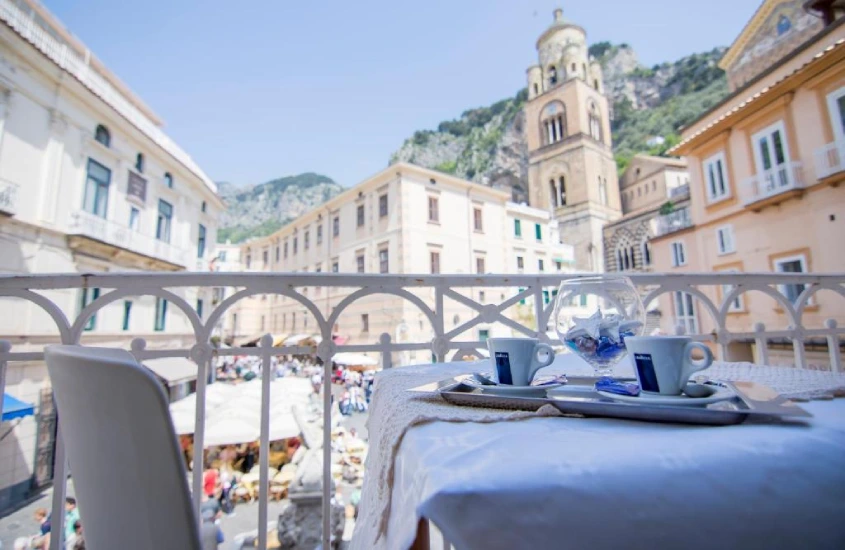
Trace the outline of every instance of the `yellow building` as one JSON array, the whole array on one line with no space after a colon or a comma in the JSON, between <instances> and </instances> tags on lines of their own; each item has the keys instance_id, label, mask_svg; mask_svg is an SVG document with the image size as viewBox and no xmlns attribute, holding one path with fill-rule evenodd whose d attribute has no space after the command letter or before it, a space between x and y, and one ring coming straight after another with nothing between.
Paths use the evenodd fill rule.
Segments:
<instances>
[{"instance_id":1,"label":"yellow building","mask_svg":"<svg viewBox=\"0 0 845 550\"><path fill-rule=\"evenodd\" d=\"M845 19L830 17L833 2L809 2L807 9L800 0L766 0L725 55L722 63L735 90L729 97L684 129L681 143L668 153L687 156L690 174L690 223L651 239L655 271L670 273L724 271L753 272L845 272L845 189L841 185L845 176ZM728 331L750 332L760 321L771 331L794 324L783 304L793 303L804 326L820 326L829 318L845 323L845 299L828 289L810 297L806 304L798 302L804 285L781 285L779 300L757 291L739 295L725 310ZM691 332L710 332L717 324L692 296L679 291L662 297L663 329L669 333L678 322ZM794 364L792 349L769 340L769 362ZM826 342L806 342L809 364L828 365ZM749 358L756 351L751 344L736 343L729 349L730 359ZM816 9L827 12L829 23L807 23ZM721 300L722 293L709 298Z\"/></svg>"}]
</instances>

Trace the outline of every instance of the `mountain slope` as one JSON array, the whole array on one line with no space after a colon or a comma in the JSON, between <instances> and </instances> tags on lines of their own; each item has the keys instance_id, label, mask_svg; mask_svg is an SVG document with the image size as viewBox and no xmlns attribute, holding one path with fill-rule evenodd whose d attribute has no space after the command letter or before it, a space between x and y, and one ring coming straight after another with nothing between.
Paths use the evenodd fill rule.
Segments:
<instances>
[{"instance_id":1,"label":"mountain slope","mask_svg":"<svg viewBox=\"0 0 845 550\"><path fill-rule=\"evenodd\" d=\"M237 186L224 182L218 182L218 190L228 209L221 215L217 241L238 243L252 237L268 235L294 219L342 192L343 188L329 177L309 172L293 176L283 177L253 186Z\"/></svg>"},{"instance_id":2,"label":"mountain slope","mask_svg":"<svg viewBox=\"0 0 845 550\"><path fill-rule=\"evenodd\" d=\"M640 65L633 49L625 44L618 45L602 42L590 46L590 53L602 63L606 90L611 107L614 150L621 171L635 152L647 152L660 155L678 140L679 127L691 121L727 94L725 74L716 66L725 49L719 48L649 68ZM419 130L390 157L390 162L406 161L457 175L470 180L493 183L507 175L526 181L528 156L524 133L524 117L522 107L527 96L524 88L512 98L502 100L490 106L465 111L459 118L440 123L436 130Z\"/></svg>"}]
</instances>

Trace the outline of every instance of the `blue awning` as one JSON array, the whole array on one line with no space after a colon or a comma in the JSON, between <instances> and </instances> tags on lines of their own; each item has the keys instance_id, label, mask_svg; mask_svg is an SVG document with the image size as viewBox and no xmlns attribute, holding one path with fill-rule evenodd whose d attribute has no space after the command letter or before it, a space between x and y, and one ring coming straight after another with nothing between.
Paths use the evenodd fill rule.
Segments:
<instances>
[{"instance_id":1,"label":"blue awning","mask_svg":"<svg viewBox=\"0 0 845 550\"><path fill-rule=\"evenodd\" d=\"M2 421L7 421L28 416L34 414L34 405L21 401L7 393L3 395L2 414Z\"/></svg>"}]
</instances>

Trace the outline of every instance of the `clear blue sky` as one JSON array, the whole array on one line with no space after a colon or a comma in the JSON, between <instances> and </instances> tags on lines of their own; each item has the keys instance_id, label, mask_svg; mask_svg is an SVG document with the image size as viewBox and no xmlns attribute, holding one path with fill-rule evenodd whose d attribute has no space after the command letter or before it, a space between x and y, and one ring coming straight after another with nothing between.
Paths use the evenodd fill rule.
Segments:
<instances>
[{"instance_id":1,"label":"clear blue sky","mask_svg":"<svg viewBox=\"0 0 845 550\"><path fill-rule=\"evenodd\" d=\"M630 43L647 66L730 43L760 4L760 0L599 0L559 1L550 0L300 1L149 0L128 2L109 0L41 0L165 121L167 132L190 153L213 179L244 184L307 171L324 173L344 185L353 185L385 167L391 153L417 129L431 128L469 108L486 105L513 94L525 84L525 69L536 59L535 40L551 21L553 8L563 6L565 16L586 28L590 43L604 40Z\"/></svg>"}]
</instances>

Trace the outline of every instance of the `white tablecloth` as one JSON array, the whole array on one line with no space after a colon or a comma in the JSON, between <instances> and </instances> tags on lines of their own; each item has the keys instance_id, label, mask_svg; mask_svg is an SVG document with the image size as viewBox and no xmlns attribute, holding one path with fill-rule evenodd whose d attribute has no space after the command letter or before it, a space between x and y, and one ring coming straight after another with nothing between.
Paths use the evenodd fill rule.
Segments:
<instances>
[{"instance_id":1,"label":"white tablecloth","mask_svg":"<svg viewBox=\"0 0 845 550\"><path fill-rule=\"evenodd\" d=\"M667 425L608 419L542 418L489 424L436 422L413 427L406 434L396 456L386 549L407 548L414 538L419 517L431 519L457 549L570 548L756 548L845 548L845 399L802 403L815 417L807 421L773 425L751 424L723 427ZM449 376L455 365L432 366Z\"/></svg>"}]
</instances>

